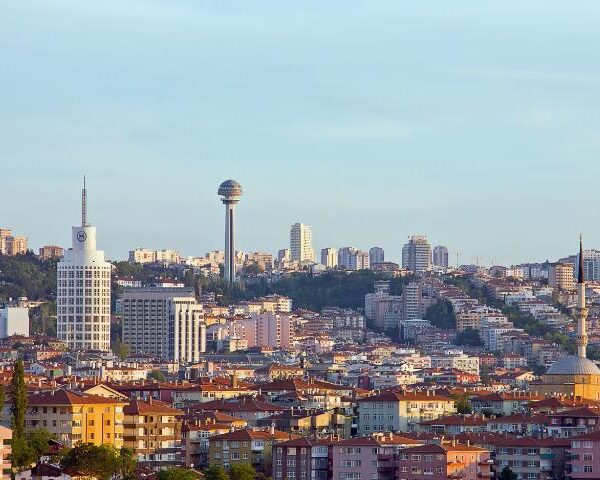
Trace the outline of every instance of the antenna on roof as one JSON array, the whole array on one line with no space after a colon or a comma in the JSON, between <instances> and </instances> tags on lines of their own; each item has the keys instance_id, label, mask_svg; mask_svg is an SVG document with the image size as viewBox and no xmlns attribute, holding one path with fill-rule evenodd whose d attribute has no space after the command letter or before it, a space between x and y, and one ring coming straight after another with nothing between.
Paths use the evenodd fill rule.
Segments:
<instances>
[{"instance_id":1,"label":"antenna on roof","mask_svg":"<svg viewBox=\"0 0 600 480\"><path fill-rule=\"evenodd\" d=\"M81 200L82 204L81 207L82 223L82 227L84 227L88 226L87 221L87 201L86 180L85 176L84 174L83 180L83 184Z\"/></svg>"}]
</instances>

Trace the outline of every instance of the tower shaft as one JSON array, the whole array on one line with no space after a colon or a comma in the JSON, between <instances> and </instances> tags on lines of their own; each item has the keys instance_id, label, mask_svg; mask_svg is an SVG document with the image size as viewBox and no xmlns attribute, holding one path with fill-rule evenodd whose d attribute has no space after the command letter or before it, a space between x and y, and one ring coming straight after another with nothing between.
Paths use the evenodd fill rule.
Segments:
<instances>
[{"instance_id":1,"label":"tower shaft","mask_svg":"<svg viewBox=\"0 0 600 480\"><path fill-rule=\"evenodd\" d=\"M224 274L225 280L230 283L234 283L236 274L235 267L235 241L234 218L234 208L235 204L232 202L225 202L225 251Z\"/></svg>"}]
</instances>

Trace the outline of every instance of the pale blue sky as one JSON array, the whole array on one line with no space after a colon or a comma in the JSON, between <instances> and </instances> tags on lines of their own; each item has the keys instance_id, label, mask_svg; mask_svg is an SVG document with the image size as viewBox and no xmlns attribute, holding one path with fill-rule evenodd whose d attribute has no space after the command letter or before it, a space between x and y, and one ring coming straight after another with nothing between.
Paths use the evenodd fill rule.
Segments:
<instances>
[{"instance_id":1,"label":"pale blue sky","mask_svg":"<svg viewBox=\"0 0 600 480\"><path fill-rule=\"evenodd\" d=\"M113 258L124 258L131 247L175 248L190 256L223 246L223 209L215 193L220 182L232 176L246 189L238 214L238 246L245 250L275 251L287 245L290 224L300 220L314 227L315 246L383 246L389 259L399 260L401 245L409 234L426 233L432 242L463 252L462 263L476 256L505 263L556 258L576 250L578 231L583 231L587 245L600 247L599 199L600 149L600 1L399 1L203 1L80 0L8 1L0 2L0 225L29 236L33 248L48 243L69 244L71 225L78 223L80 177L87 174L90 191L90 219L99 228L98 243Z\"/></svg>"}]
</instances>

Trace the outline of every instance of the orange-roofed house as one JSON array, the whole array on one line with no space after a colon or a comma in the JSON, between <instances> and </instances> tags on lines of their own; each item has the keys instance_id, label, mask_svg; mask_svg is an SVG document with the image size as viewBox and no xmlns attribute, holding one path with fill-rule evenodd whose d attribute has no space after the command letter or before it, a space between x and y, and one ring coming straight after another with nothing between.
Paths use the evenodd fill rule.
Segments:
<instances>
[{"instance_id":1,"label":"orange-roofed house","mask_svg":"<svg viewBox=\"0 0 600 480\"><path fill-rule=\"evenodd\" d=\"M29 429L45 428L60 442L71 448L77 443L110 444L120 449L123 445L123 423L124 419L123 408L127 403L117 399L79 393L64 389L58 389L32 395L28 398L28 409L26 415L26 424Z\"/></svg>"},{"instance_id":2,"label":"orange-roofed house","mask_svg":"<svg viewBox=\"0 0 600 480\"><path fill-rule=\"evenodd\" d=\"M145 401L134 398L123 410L124 414L124 446L134 451L138 461L144 466L153 468L158 467L167 467L181 464L181 433L183 412L177 410L162 402L150 399Z\"/></svg>"},{"instance_id":3,"label":"orange-roofed house","mask_svg":"<svg viewBox=\"0 0 600 480\"><path fill-rule=\"evenodd\" d=\"M453 443L441 445L437 444L428 444L407 448L401 451L398 462L398 480L445 480L449 479L472 480L490 479L492 477L491 468L490 451L479 447L463 445Z\"/></svg>"},{"instance_id":4,"label":"orange-roofed house","mask_svg":"<svg viewBox=\"0 0 600 480\"><path fill-rule=\"evenodd\" d=\"M400 393L392 391L382 391L381 393L368 397L359 400L359 432L364 435L368 435L374 432L408 432L416 429L416 425L422 422L453 414L455 410L454 400L448 397L423 393Z\"/></svg>"}]
</instances>

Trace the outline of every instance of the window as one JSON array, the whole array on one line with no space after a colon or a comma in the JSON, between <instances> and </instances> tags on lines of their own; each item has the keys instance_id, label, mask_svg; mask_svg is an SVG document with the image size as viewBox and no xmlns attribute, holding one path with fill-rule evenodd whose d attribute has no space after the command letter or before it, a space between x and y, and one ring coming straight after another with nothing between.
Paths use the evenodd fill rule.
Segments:
<instances>
[{"instance_id":1,"label":"window","mask_svg":"<svg viewBox=\"0 0 600 480\"><path fill-rule=\"evenodd\" d=\"M584 473L592 473L593 471L593 469L591 465L585 465L584 468Z\"/></svg>"},{"instance_id":2,"label":"window","mask_svg":"<svg viewBox=\"0 0 600 480\"><path fill-rule=\"evenodd\" d=\"M583 456L583 460L586 461L593 461L593 454L591 453L584 453Z\"/></svg>"}]
</instances>

